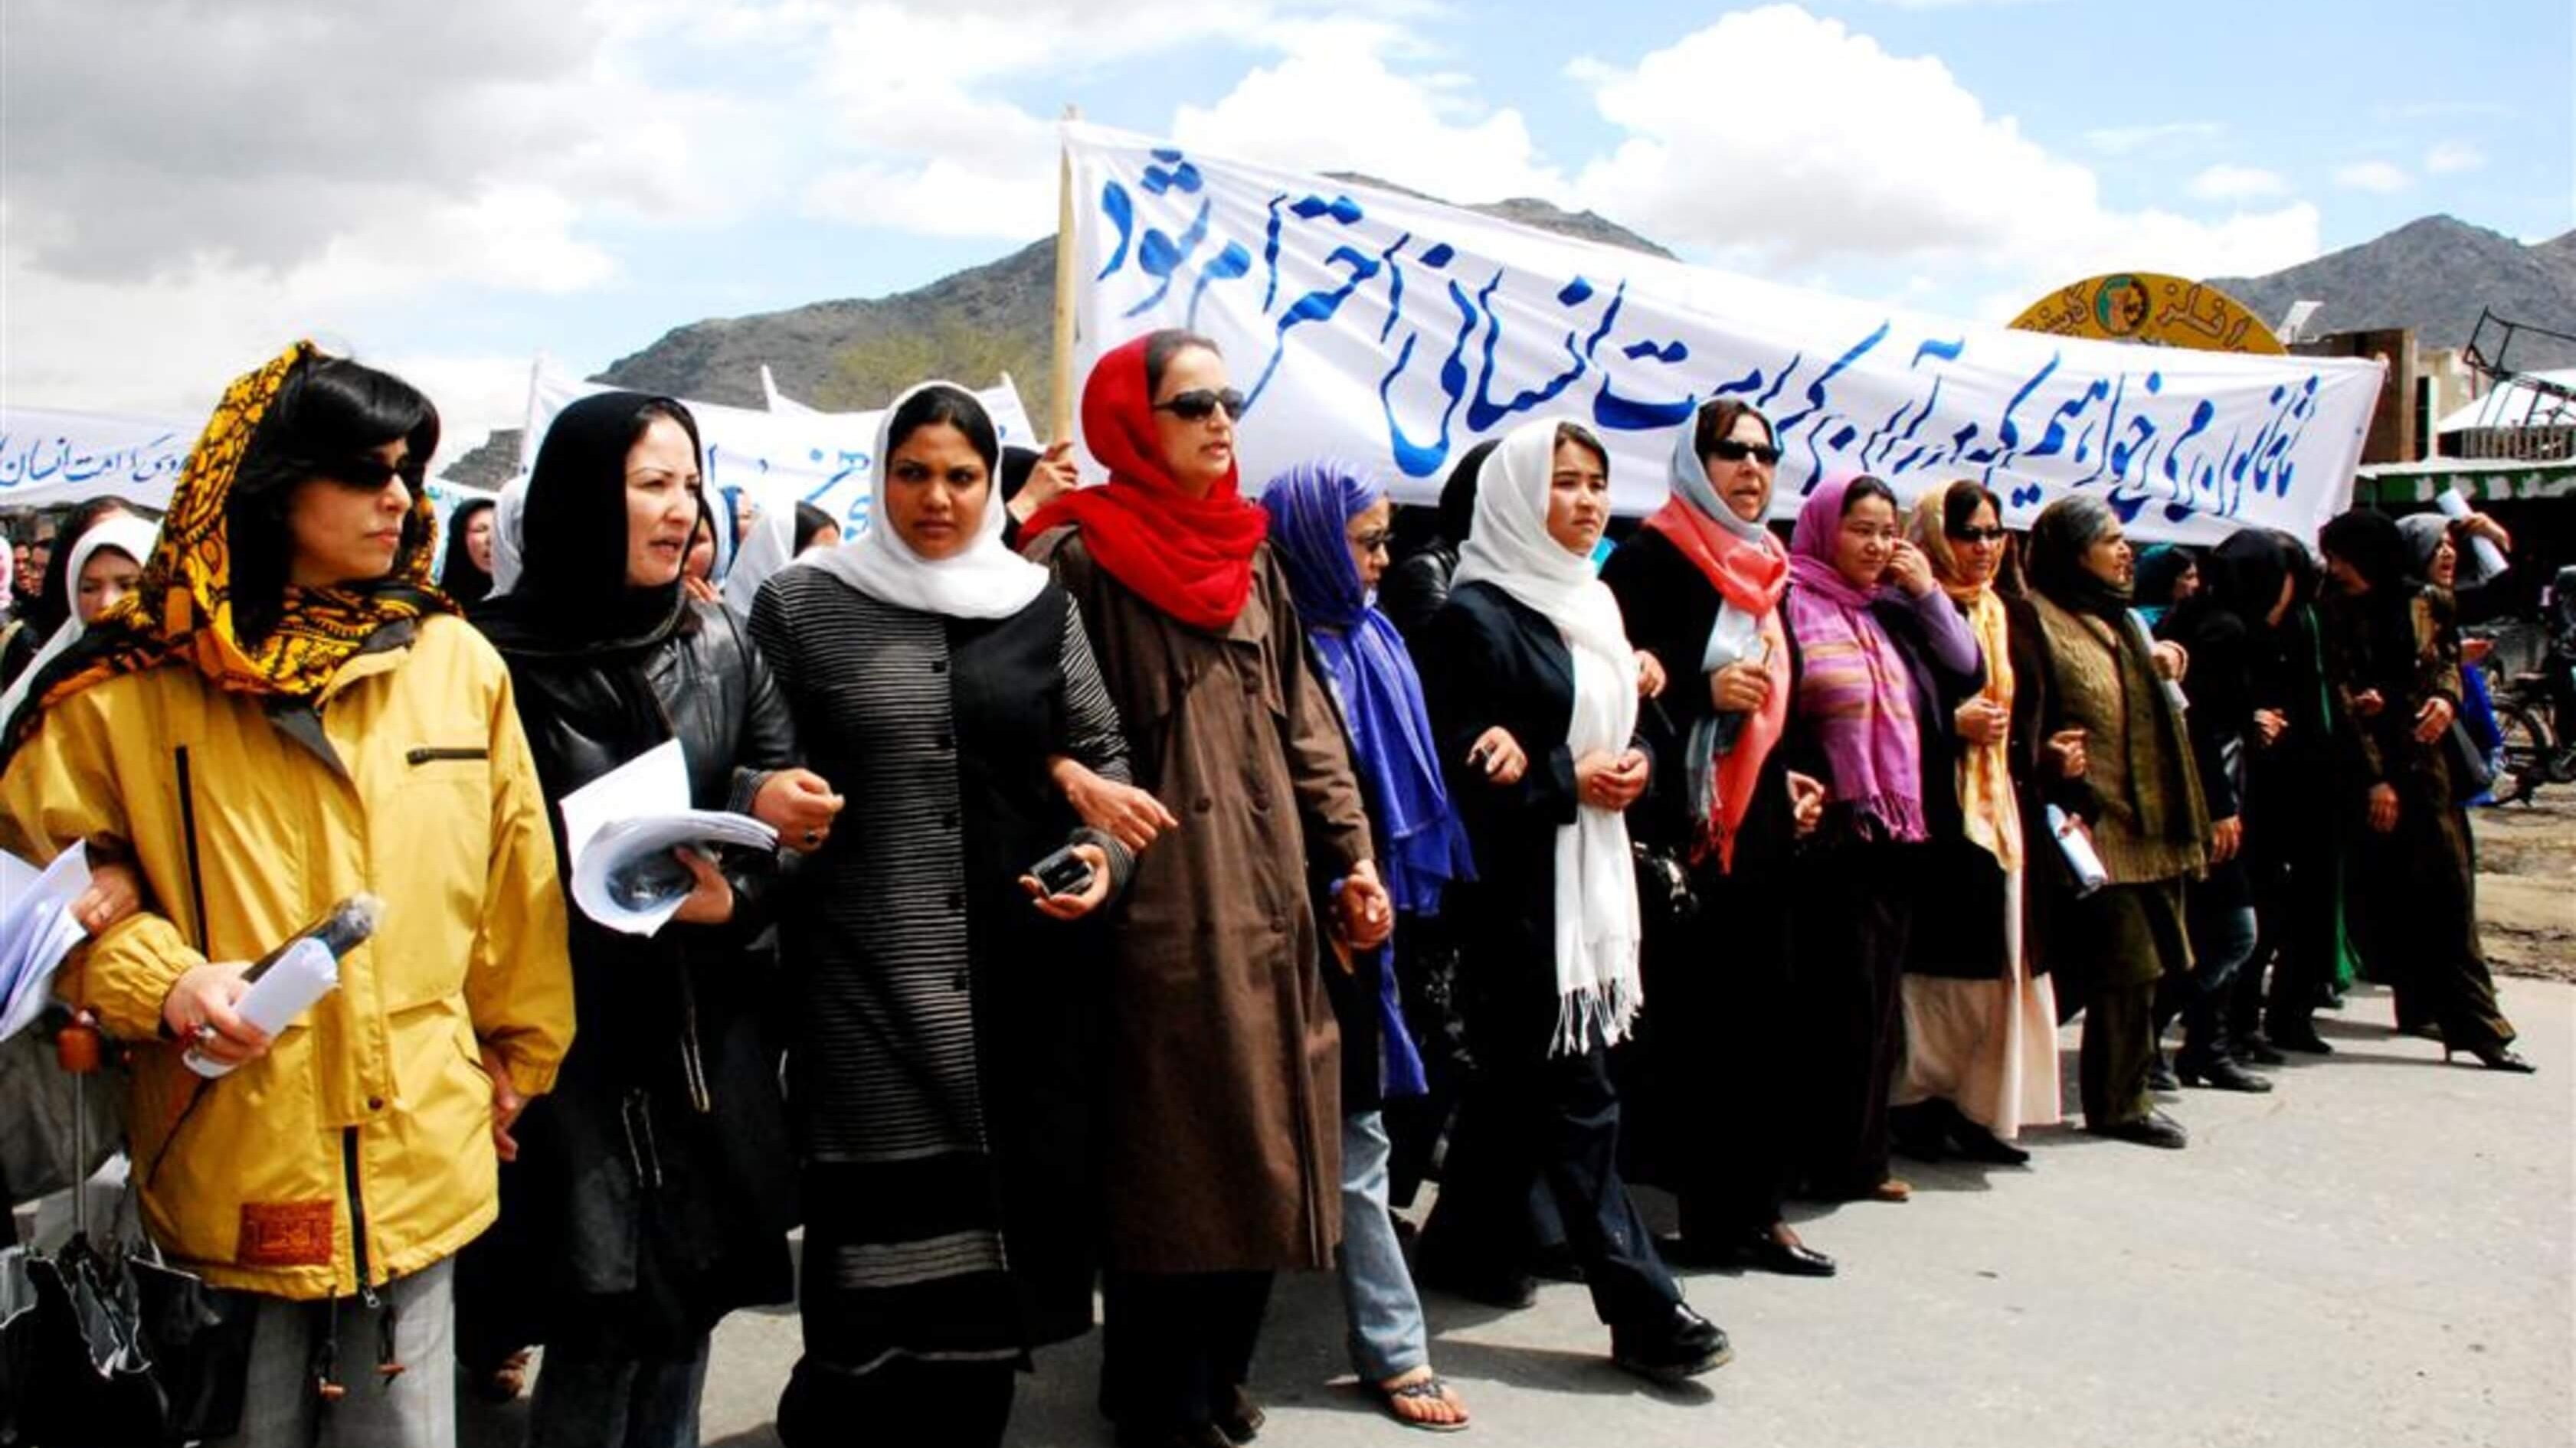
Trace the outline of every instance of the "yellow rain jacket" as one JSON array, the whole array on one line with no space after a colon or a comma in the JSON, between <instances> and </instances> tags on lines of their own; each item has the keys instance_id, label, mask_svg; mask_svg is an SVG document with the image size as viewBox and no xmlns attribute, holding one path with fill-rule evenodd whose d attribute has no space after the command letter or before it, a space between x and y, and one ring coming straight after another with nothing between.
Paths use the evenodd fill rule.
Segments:
<instances>
[{"instance_id":1,"label":"yellow rain jacket","mask_svg":"<svg viewBox=\"0 0 2576 1448\"><path fill-rule=\"evenodd\" d=\"M298 721L272 715L259 696L220 691L183 660L98 682L56 703L0 776L0 845L36 862L85 840L137 862L145 904L64 968L57 990L136 1048L129 1137L145 1222L165 1251L216 1284L298 1299L342 1295L435 1265L487 1228L498 1212L491 1090L478 1047L492 1047L523 1094L547 1090L572 1038L573 1002L562 891L543 798L501 658L468 623L442 614L391 628L339 667ZM380 932L341 963L340 986L277 1036L268 1054L201 1088L162 1026L161 1003L182 972L203 961L253 961L360 890L385 900Z\"/></svg>"}]
</instances>

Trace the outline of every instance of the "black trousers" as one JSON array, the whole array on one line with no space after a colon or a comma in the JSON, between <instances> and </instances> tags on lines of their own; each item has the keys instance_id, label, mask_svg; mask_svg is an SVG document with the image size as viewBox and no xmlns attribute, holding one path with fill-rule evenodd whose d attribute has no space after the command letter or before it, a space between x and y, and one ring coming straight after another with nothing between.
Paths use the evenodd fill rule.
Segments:
<instances>
[{"instance_id":1,"label":"black trousers","mask_svg":"<svg viewBox=\"0 0 2576 1448\"><path fill-rule=\"evenodd\" d=\"M1236 1393L1247 1382L1275 1274L1268 1272L1157 1274L1113 1271L1104 1274L1101 1410L1125 1429L1147 1433L1212 1424L1231 1409Z\"/></svg>"},{"instance_id":2,"label":"black trousers","mask_svg":"<svg viewBox=\"0 0 2576 1448\"><path fill-rule=\"evenodd\" d=\"M1920 862L1909 846L1863 846L1815 858L1799 870L1798 999L1796 1033L1814 1044L1813 1086L1808 1092L1807 1174L1816 1193L1826 1199L1864 1195L1888 1178L1890 1157L1888 1100L1904 1048L1901 985L1913 914L1909 882Z\"/></svg>"},{"instance_id":3,"label":"black trousers","mask_svg":"<svg viewBox=\"0 0 2576 1448\"><path fill-rule=\"evenodd\" d=\"M1478 1070L1453 1129L1439 1197L1423 1233L1423 1252L1514 1270L1526 1259L1531 1237L1531 1189L1535 1182L1557 1210L1569 1249L1581 1267L1599 1319L1608 1324L1658 1322L1682 1299L1617 1168L1621 1105L1607 1069L1608 1047L1596 1037L1581 1054L1548 1055L1544 1027L1532 1035L1526 1019L1515 1019L1509 1040L1477 1035Z\"/></svg>"},{"instance_id":4,"label":"black trousers","mask_svg":"<svg viewBox=\"0 0 2576 1448\"><path fill-rule=\"evenodd\" d=\"M853 1373L808 1356L797 1363L777 1409L776 1430L785 1448L840 1448L858 1444L920 1445L924 1448L1000 1448L1012 1409L1018 1369L1012 1361L925 1361L897 1356L864 1373Z\"/></svg>"}]
</instances>

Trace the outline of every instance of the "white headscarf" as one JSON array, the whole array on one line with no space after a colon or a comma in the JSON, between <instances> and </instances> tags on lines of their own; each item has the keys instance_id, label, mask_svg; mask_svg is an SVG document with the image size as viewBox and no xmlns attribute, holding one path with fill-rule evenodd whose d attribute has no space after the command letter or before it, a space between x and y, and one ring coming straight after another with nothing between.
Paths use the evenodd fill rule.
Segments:
<instances>
[{"instance_id":1,"label":"white headscarf","mask_svg":"<svg viewBox=\"0 0 2576 1448\"><path fill-rule=\"evenodd\" d=\"M924 559L906 545L888 519L887 505L890 439L892 424L911 399L929 388L947 388L972 402L974 393L956 384L937 380L918 384L897 398L881 419L873 459L873 502L868 527L854 540L836 548L811 550L794 564L822 569L865 595L896 606L953 617L987 619L1010 617L1028 606L1051 579L1048 571L1016 554L1003 542L1005 510L996 456L978 531L961 552L942 560Z\"/></svg>"},{"instance_id":2,"label":"white headscarf","mask_svg":"<svg viewBox=\"0 0 2576 1448\"><path fill-rule=\"evenodd\" d=\"M14 719L38 677L52 661L76 644L87 630L77 611L81 572L96 553L109 547L124 553L139 565L150 559L160 525L133 513L116 512L97 519L80 537L65 560L70 610L68 617L0 697L0 725Z\"/></svg>"},{"instance_id":3,"label":"white headscarf","mask_svg":"<svg viewBox=\"0 0 2576 1448\"><path fill-rule=\"evenodd\" d=\"M499 493L494 507L494 525L491 544L493 581L486 598L496 598L511 592L523 568L524 515L530 475L522 471L510 478Z\"/></svg>"},{"instance_id":4,"label":"white headscarf","mask_svg":"<svg viewBox=\"0 0 2576 1448\"><path fill-rule=\"evenodd\" d=\"M750 535L743 543L721 588L725 603L737 614L748 618L761 585L795 558L796 507L790 505L766 508L755 518Z\"/></svg>"},{"instance_id":5,"label":"white headscarf","mask_svg":"<svg viewBox=\"0 0 2576 1448\"><path fill-rule=\"evenodd\" d=\"M1576 694L1565 742L1576 759L1596 750L1618 754L1630 745L1639 708L1639 665L1614 596L1598 579L1588 556L1569 551L1546 531L1558 422L1542 418L1524 423L1506 436L1487 462L1454 583L1487 582L1554 623L1569 645ZM1643 1000L1638 968L1641 923L1629 840L1622 814L1578 802L1575 822L1558 830L1555 845L1554 934L1560 1012L1552 1048L1557 1053L1586 1051L1595 1028L1608 1044L1624 1039ZM1521 741L1531 755L1543 754L1553 741Z\"/></svg>"}]
</instances>

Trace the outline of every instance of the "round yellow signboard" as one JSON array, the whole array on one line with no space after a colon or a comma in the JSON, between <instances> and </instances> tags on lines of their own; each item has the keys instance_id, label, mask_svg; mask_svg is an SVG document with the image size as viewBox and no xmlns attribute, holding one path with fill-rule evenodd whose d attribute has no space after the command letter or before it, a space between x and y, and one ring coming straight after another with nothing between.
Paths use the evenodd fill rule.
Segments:
<instances>
[{"instance_id":1,"label":"round yellow signboard","mask_svg":"<svg viewBox=\"0 0 2576 1448\"><path fill-rule=\"evenodd\" d=\"M2198 350L2273 355L2286 352L2271 330L2231 296L2203 283L2156 273L2116 273L2083 280L2058 289L2030 306L2011 324L2016 330Z\"/></svg>"}]
</instances>

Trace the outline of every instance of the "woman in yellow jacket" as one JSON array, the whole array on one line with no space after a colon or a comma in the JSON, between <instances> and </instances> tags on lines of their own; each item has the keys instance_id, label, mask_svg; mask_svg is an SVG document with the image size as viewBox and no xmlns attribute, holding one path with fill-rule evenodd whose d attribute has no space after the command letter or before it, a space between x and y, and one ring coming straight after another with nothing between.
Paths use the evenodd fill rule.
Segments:
<instances>
[{"instance_id":1,"label":"woman in yellow jacket","mask_svg":"<svg viewBox=\"0 0 2576 1448\"><path fill-rule=\"evenodd\" d=\"M563 899L539 786L501 659L426 581L436 526L418 485L439 430L428 400L399 380L300 344L231 385L189 459L141 584L42 676L0 740L0 845L33 859L79 843L140 873L144 908L103 931L58 989L135 1050L129 1137L146 1227L165 1252L217 1285L261 1295L239 1444L446 1448L455 1440L448 1259L494 1220L496 1160L521 1100L548 1089L573 1032ZM339 986L272 1039L236 1014L244 966L361 890L386 902L378 932L341 962ZM239 1068L208 1083L181 1063L188 1044Z\"/></svg>"}]
</instances>

